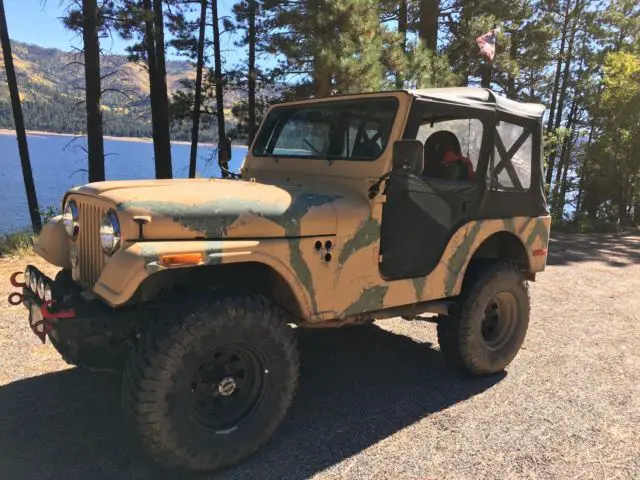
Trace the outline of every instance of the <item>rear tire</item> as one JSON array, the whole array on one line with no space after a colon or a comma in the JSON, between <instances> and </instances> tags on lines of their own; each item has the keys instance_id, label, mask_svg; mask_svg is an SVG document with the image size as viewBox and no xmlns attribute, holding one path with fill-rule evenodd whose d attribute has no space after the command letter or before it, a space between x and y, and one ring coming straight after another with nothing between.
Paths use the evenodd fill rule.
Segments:
<instances>
[{"instance_id":1,"label":"rear tire","mask_svg":"<svg viewBox=\"0 0 640 480\"><path fill-rule=\"evenodd\" d=\"M440 349L447 361L456 367L470 374L480 376L494 374L502 371L515 358L523 343L528 328L530 313L530 302L527 282L516 265L508 262L498 262L485 267L480 271L474 272L472 279L464 285L456 311L453 315L439 317L437 330Z\"/></svg>"},{"instance_id":2,"label":"rear tire","mask_svg":"<svg viewBox=\"0 0 640 480\"><path fill-rule=\"evenodd\" d=\"M160 465L166 468L204 472L216 470L236 463L254 452L269 439L283 419L294 397L298 382L299 358L293 329L288 326L285 313L262 296L223 298L199 302L177 318L160 319L141 338L125 370L122 392L125 410L147 453Z\"/></svg>"}]
</instances>

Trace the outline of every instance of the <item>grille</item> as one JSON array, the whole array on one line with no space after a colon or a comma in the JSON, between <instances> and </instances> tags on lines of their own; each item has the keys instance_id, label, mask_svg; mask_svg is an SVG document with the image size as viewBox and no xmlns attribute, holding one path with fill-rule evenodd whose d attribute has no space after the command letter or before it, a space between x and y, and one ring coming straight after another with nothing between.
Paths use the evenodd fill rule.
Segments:
<instances>
[{"instance_id":1,"label":"grille","mask_svg":"<svg viewBox=\"0 0 640 480\"><path fill-rule=\"evenodd\" d=\"M97 205L80 198L75 198L78 207L79 215L78 254L79 283L87 288L91 288L96 282L101 274L105 264L105 256L101 246L99 229L103 216L106 211L106 207Z\"/></svg>"}]
</instances>

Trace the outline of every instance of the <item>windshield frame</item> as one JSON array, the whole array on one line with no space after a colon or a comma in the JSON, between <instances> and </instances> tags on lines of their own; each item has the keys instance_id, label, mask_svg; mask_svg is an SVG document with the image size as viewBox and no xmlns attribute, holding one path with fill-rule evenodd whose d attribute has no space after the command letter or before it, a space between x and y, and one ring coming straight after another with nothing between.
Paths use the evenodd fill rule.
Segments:
<instances>
[{"instance_id":1,"label":"windshield frame","mask_svg":"<svg viewBox=\"0 0 640 480\"><path fill-rule=\"evenodd\" d=\"M251 156L257 159L273 159L277 161L281 159L321 160L344 163L344 162L373 163L383 157L389 146L400 111L400 101L396 96L390 95L365 97L330 99L319 99L315 101L304 101L299 103L275 105L268 113L263 121L260 129L251 148ZM362 104L374 104L381 102L389 102L392 112L387 127L382 135L386 138L384 146L376 156L353 156L349 157L334 154L324 155L312 154L307 155L266 153L266 148L258 150L258 146L263 142L267 144L271 142L271 138L278 127L277 125L269 125L270 121L274 115L281 115L283 110L289 110L296 111L319 108L336 109L343 105L348 106ZM287 123L286 120L280 128L280 132ZM265 139L266 134L269 138Z\"/></svg>"}]
</instances>

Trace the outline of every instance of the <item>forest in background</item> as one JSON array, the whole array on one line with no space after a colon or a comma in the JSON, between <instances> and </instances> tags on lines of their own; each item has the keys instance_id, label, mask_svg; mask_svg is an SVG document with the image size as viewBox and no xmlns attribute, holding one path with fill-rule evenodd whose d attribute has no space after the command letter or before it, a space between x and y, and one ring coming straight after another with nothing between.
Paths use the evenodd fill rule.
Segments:
<instances>
[{"instance_id":1,"label":"forest in background","mask_svg":"<svg viewBox=\"0 0 640 480\"><path fill-rule=\"evenodd\" d=\"M111 102L140 115L153 138L156 178L171 178L170 140L188 138L192 141L191 172L195 172L197 143L204 139L218 141L218 158L223 176L227 176L231 139L251 141L267 105L284 100L364 91L443 86L484 86L515 100L543 103L547 107L545 135L546 183L555 225L582 230L615 229L637 224L640 219L640 24L640 4L634 0L492 0L382 0L237 0L230 17L220 17L218 0L67 0L66 27L79 33L83 47L77 58L82 80L81 130L87 134L90 181L104 178L103 136L116 123ZM109 84L114 75L105 65L100 42L114 34L130 42L128 61L139 66L147 81L149 91L130 95L126 83ZM221 36L233 33L244 59L236 63L226 62L221 51ZM481 55L475 39L496 27L496 55L491 62ZM166 59L168 48L193 65L189 75L176 80ZM23 110L34 118L41 110L31 111L26 99Z\"/></svg>"}]
</instances>

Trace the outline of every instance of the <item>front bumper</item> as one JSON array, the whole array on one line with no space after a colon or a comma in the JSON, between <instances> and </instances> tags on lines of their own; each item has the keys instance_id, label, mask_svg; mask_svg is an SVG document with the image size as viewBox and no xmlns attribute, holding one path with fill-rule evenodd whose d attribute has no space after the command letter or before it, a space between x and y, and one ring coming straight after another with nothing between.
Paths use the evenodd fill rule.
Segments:
<instances>
[{"instance_id":1,"label":"front bumper","mask_svg":"<svg viewBox=\"0 0 640 480\"><path fill-rule=\"evenodd\" d=\"M22 289L21 293L15 292L9 296L9 304L14 305L23 304L29 313L28 317L30 327L34 334L45 344L47 335L59 342L74 340L79 340L86 337L109 334L116 335L129 333L136 328L141 318L136 308L114 309L98 300L87 301L82 295L82 287L69 280L53 280L46 275L33 265L28 265L30 276L37 276L36 286L42 280L52 294L49 300L23 282L18 282L16 273L11 278L11 284Z\"/></svg>"}]
</instances>

